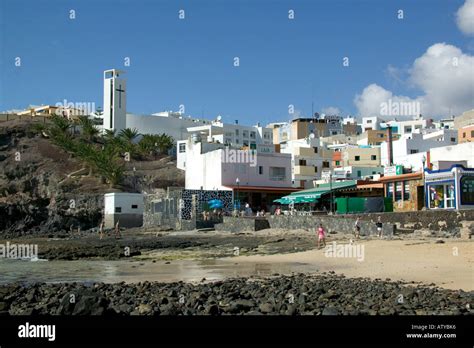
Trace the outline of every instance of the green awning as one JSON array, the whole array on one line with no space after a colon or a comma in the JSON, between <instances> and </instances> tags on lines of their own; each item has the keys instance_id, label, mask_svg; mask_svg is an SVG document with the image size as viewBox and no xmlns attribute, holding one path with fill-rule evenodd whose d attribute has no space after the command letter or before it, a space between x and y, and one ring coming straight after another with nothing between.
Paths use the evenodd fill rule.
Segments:
<instances>
[{"instance_id":1,"label":"green awning","mask_svg":"<svg viewBox=\"0 0 474 348\"><path fill-rule=\"evenodd\" d=\"M352 180L343 181L321 184L315 188L303 190L296 192L291 193L291 194L274 201L282 204L299 203L310 203L315 202L320 199L323 195L328 194L332 191L335 191L343 188L356 187L358 181Z\"/></svg>"}]
</instances>

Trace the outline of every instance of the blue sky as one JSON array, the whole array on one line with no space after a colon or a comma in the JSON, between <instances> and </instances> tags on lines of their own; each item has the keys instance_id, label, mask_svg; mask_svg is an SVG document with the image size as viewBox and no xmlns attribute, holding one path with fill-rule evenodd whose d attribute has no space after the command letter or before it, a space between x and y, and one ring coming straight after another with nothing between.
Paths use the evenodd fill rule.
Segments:
<instances>
[{"instance_id":1,"label":"blue sky","mask_svg":"<svg viewBox=\"0 0 474 348\"><path fill-rule=\"evenodd\" d=\"M456 26L455 15L463 0L343 0L259 1L243 0L215 1L78 0L0 0L0 75L0 110L23 108L31 104L55 104L64 100L75 102L93 102L102 106L102 73L104 69L117 68L127 70L128 91L127 110L136 113L149 113L178 108L181 103L185 105L187 114L211 118L221 113L227 123L239 118L241 123L249 124L290 119L287 106L292 103L301 115L310 115L313 100L315 112L331 106L336 107L345 115L359 113L353 98L372 82L380 85L396 94L415 98L423 92L405 81L403 72L434 43L443 42L458 47L465 53L472 54L472 39L462 34ZM389 66L400 68L402 83L387 71ZM404 20L397 19L397 9L404 10ZM240 57L240 67L233 67L233 57ZM289 9L295 10L295 20L288 20ZM342 58L348 56L350 67L343 67ZM185 20L178 19L179 9L185 10ZM124 67L124 57L130 57L130 67ZM21 67L15 66L15 57L21 57ZM73 20L68 16L71 8L77 17Z\"/></svg>"}]
</instances>

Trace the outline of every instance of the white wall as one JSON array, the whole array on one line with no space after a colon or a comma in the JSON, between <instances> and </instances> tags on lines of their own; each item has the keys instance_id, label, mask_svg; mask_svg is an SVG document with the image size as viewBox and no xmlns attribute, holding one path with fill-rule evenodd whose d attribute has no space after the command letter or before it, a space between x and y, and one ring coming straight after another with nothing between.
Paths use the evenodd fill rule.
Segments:
<instances>
[{"instance_id":1,"label":"white wall","mask_svg":"<svg viewBox=\"0 0 474 348\"><path fill-rule=\"evenodd\" d=\"M142 214L144 210L144 201L143 194L135 193L109 193L104 195L104 210L105 214L115 214L115 207L122 207L121 214ZM132 209L131 205L137 205L137 209Z\"/></svg>"},{"instance_id":2,"label":"white wall","mask_svg":"<svg viewBox=\"0 0 474 348\"><path fill-rule=\"evenodd\" d=\"M245 164L233 163L222 163L222 186L235 186L236 177L238 177L240 181L240 186L258 186L281 187L291 187L291 155L278 153L268 154L257 153L257 165L253 167L246 163ZM281 167L285 168L285 180L271 180L270 175L270 167ZM259 174L258 170L261 165L263 168L263 173Z\"/></svg>"},{"instance_id":3,"label":"white wall","mask_svg":"<svg viewBox=\"0 0 474 348\"><path fill-rule=\"evenodd\" d=\"M403 163L412 164L417 166L418 157L421 161L422 156L420 153L432 150L432 149L452 144L449 138L443 141L439 141L436 139L424 139L423 135L418 133L414 133L407 135L403 135L399 140L393 141L393 156L394 164L405 164ZM385 166L389 165L389 162L387 150L387 142L383 142L381 145L381 164ZM418 155L410 157L412 150L416 150ZM414 159L416 159L414 163Z\"/></svg>"},{"instance_id":4,"label":"white wall","mask_svg":"<svg viewBox=\"0 0 474 348\"><path fill-rule=\"evenodd\" d=\"M287 154L273 153L256 153L256 163L227 163L225 159L225 149L220 149L203 153L201 153L201 148L202 142L189 146L186 156L186 172L185 176L186 180L185 185L186 189L223 190L228 189L228 186L236 186L236 178L239 178L241 186L260 186L283 187L291 187L291 155ZM281 181L271 180L269 176L270 172L270 167L285 167L285 180ZM263 174L259 174L259 166L263 166ZM230 149L234 151L237 149Z\"/></svg>"},{"instance_id":5,"label":"white wall","mask_svg":"<svg viewBox=\"0 0 474 348\"><path fill-rule=\"evenodd\" d=\"M430 158L431 162L438 161L467 161L468 168L474 168L474 143L463 143L455 145L433 148L430 152Z\"/></svg>"},{"instance_id":6,"label":"white wall","mask_svg":"<svg viewBox=\"0 0 474 348\"><path fill-rule=\"evenodd\" d=\"M181 119L173 117L167 117L147 115L143 115L127 114L126 118L127 122L126 124L127 128L135 128L142 134L158 134L165 133L173 137L175 141L188 139L189 134L187 128L205 124L201 122L197 123L185 118Z\"/></svg>"},{"instance_id":7,"label":"white wall","mask_svg":"<svg viewBox=\"0 0 474 348\"><path fill-rule=\"evenodd\" d=\"M381 120L377 117L375 116L371 116L373 117L363 117L362 120L362 132L364 132L368 129L379 130L380 128L380 124Z\"/></svg>"}]
</instances>

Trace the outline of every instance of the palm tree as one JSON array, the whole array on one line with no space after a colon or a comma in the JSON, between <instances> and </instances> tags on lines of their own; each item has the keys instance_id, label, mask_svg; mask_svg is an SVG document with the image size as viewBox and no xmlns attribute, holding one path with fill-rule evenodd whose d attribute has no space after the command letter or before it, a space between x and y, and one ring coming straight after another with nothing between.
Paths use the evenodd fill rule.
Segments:
<instances>
[{"instance_id":1,"label":"palm tree","mask_svg":"<svg viewBox=\"0 0 474 348\"><path fill-rule=\"evenodd\" d=\"M130 157L135 158L137 154L136 148L137 148L136 144L132 141L139 135L140 135L137 129L135 128L131 129L129 128L125 128L119 132L119 137L118 137L121 141L120 145L123 151L129 153Z\"/></svg>"},{"instance_id":2,"label":"palm tree","mask_svg":"<svg viewBox=\"0 0 474 348\"><path fill-rule=\"evenodd\" d=\"M162 133L162 134L158 136L158 142L157 144L159 149L162 154L167 154L168 150L172 148L174 144L174 141L172 137L164 133Z\"/></svg>"},{"instance_id":3,"label":"palm tree","mask_svg":"<svg viewBox=\"0 0 474 348\"><path fill-rule=\"evenodd\" d=\"M146 155L155 155L158 149L159 137L158 135L150 134L144 134L138 145L142 153Z\"/></svg>"},{"instance_id":4,"label":"palm tree","mask_svg":"<svg viewBox=\"0 0 474 348\"><path fill-rule=\"evenodd\" d=\"M99 134L99 130L95 127L94 121L87 116L79 116L78 119L78 124L81 125L82 129L82 133L85 138L89 141L93 141L95 137Z\"/></svg>"},{"instance_id":5,"label":"palm tree","mask_svg":"<svg viewBox=\"0 0 474 348\"><path fill-rule=\"evenodd\" d=\"M119 132L119 136L123 138L129 142L130 143L139 135L140 135L137 129L135 128L132 129L128 128L124 128L126 129L123 129Z\"/></svg>"},{"instance_id":6,"label":"palm tree","mask_svg":"<svg viewBox=\"0 0 474 348\"><path fill-rule=\"evenodd\" d=\"M110 141L114 139L116 135L116 131L113 129L106 129L103 135L103 137L106 141Z\"/></svg>"},{"instance_id":7,"label":"palm tree","mask_svg":"<svg viewBox=\"0 0 474 348\"><path fill-rule=\"evenodd\" d=\"M68 131L71 127L71 122L67 119L63 117L56 115L51 116L52 126L51 128L60 132L61 133L67 133Z\"/></svg>"}]
</instances>

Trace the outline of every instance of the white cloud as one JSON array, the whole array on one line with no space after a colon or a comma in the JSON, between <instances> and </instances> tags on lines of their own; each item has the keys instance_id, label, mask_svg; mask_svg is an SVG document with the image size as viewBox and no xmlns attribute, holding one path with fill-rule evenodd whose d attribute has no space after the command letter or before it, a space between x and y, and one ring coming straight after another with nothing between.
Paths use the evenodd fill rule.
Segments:
<instances>
[{"instance_id":1,"label":"white cloud","mask_svg":"<svg viewBox=\"0 0 474 348\"><path fill-rule=\"evenodd\" d=\"M438 43L433 45L420 57L416 59L408 72L409 74L408 80L409 84L421 90L423 94L415 98L399 95L395 95L390 91L376 84L368 85L361 93L355 96L354 102L361 116L379 115L382 103L395 102L411 102L420 103L421 113L428 116L447 116L451 114L457 115L466 110L474 108L474 57L464 53L457 47L443 43Z\"/></svg>"},{"instance_id":2,"label":"white cloud","mask_svg":"<svg viewBox=\"0 0 474 348\"><path fill-rule=\"evenodd\" d=\"M330 106L325 108L324 108L320 111L323 113L327 115L340 115L341 113L340 109L336 107Z\"/></svg>"},{"instance_id":3,"label":"white cloud","mask_svg":"<svg viewBox=\"0 0 474 348\"><path fill-rule=\"evenodd\" d=\"M469 35L474 35L474 0L466 0L463 6L458 9L456 16L456 22L458 27L464 34Z\"/></svg>"}]
</instances>

